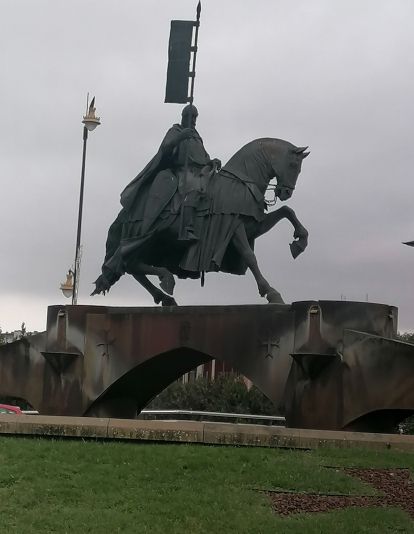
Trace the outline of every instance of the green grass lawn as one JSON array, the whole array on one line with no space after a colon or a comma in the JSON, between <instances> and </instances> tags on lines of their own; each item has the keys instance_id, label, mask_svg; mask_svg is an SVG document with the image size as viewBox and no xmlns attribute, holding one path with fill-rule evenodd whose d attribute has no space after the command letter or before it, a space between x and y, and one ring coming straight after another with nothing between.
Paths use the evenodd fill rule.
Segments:
<instances>
[{"instance_id":1,"label":"green grass lawn","mask_svg":"<svg viewBox=\"0 0 414 534\"><path fill-rule=\"evenodd\" d=\"M351 494L374 494L374 489L353 478L323 466L407 467L414 471L414 455L391 452L370 452L353 449L323 449L308 452L273 449L218 447L185 445L57 441L1 437L0 442L0 534L63 533L217 533L288 533L313 534L370 533L374 534L414 532L414 524L405 512L394 508L349 509L321 514L299 515L283 518L273 513L266 495L256 489L276 489Z\"/></svg>"}]
</instances>

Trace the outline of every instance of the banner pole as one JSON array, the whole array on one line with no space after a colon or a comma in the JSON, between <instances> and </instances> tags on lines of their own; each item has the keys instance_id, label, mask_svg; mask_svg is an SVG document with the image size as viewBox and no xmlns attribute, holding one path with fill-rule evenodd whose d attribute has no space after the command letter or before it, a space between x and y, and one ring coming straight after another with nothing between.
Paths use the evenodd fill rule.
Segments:
<instances>
[{"instance_id":1,"label":"banner pole","mask_svg":"<svg viewBox=\"0 0 414 534\"><path fill-rule=\"evenodd\" d=\"M201 1L199 1L197 7L197 16L195 25L196 27L194 44L193 51L193 60L191 76L190 95L189 99L190 105L192 105L194 96L195 73L196 65L196 60L198 48L198 37L200 24L201 6Z\"/></svg>"},{"instance_id":2,"label":"banner pole","mask_svg":"<svg viewBox=\"0 0 414 534\"><path fill-rule=\"evenodd\" d=\"M193 58L191 75L190 92L189 98L190 112L188 115L188 128L192 127L191 126L192 109L194 96L196 59L198 48L198 37L200 24L201 6L201 0L199 0L197 7L195 27L196 27L193 50ZM183 202L181 206L180 213L179 240L184 240L187 238L184 234L185 229L184 226L184 214L186 194L186 190L188 174L188 166L189 154L188 145L187 143L185 152L184 175L184 193Z\"/></svg>"}]
</instances>

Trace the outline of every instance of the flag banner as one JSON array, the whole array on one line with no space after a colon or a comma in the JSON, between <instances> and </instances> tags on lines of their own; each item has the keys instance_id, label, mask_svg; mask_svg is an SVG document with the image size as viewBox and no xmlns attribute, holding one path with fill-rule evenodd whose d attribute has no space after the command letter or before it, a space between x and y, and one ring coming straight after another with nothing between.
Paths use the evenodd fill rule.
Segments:
<instances>
[{"instance_id":1,"label":"flag banner","mask_svg":"<svg viewBox=\"0 0 414 534\"><path fill-rule=\"evenodd\" d=\"M191 21L172 20L171 25L169 43L168 58L167 79L165 101L167 103L187 103L189 99L188 96L188 84L190 73L190 65L191 49L193 30L195 23Z\"/></svg>"}]
</instances>

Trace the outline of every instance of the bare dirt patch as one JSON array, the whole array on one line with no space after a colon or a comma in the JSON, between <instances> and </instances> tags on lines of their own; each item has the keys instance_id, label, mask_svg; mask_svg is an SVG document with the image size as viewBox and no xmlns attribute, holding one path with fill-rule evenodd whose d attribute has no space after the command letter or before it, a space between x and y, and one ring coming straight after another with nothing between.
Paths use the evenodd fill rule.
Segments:
<instances>
[{"instance_id":1,"label":"bare dirt patch","mask_svg":"<svg viewBox=\"0 0 414 534\"><path fill-rule=\"evenodd\" d=\"M340 468L343 472L373 486L377 491L381 492L381 496L362 496L330 495L303 493L293 493L270 491L264 492L270 497L273 509L280 515L287 515L301 513L311 513L322 512L351 507L365 507L390 506L402 508L414 519L414 486L409 469L378 469Z\"/></svg>"}]
</instances>

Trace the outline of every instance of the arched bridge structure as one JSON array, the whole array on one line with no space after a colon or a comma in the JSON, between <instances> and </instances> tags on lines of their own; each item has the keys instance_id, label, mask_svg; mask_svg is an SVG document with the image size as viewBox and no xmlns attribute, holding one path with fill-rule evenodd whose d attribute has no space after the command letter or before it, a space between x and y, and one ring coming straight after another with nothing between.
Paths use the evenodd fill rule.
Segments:
<instances>
[{"instance_id":1,"label":"arched bridge structure","mask_svg":"<svg viewBox=\"0 0 414 534\"><path fill-rule=\"evenodd\" d=\"M157 394L172 382L193 368L214 358L228 362L231 367L247 377L274 402L276 411L286 417L288 425L306 428L385 430L414 411L414 346L396 340L397 322L397 308L382 304L336 301L306 301L285 305L197 306L193 307L129 308L90 306L49 306L46 332L0 347L0 395L25 399L42 414L114 417L133 417Z\"/></svg>"}]
</instances>

